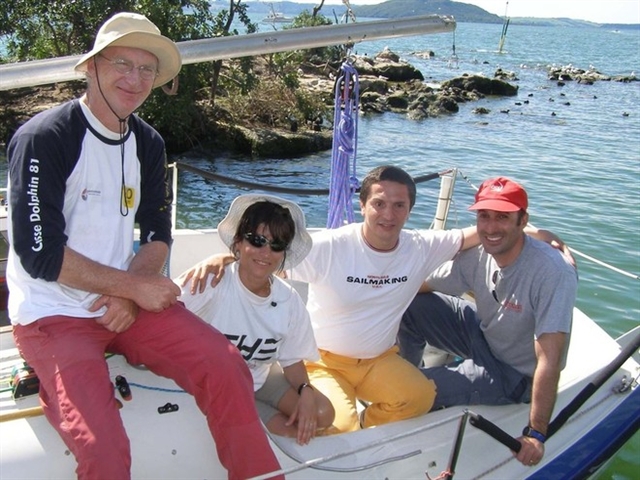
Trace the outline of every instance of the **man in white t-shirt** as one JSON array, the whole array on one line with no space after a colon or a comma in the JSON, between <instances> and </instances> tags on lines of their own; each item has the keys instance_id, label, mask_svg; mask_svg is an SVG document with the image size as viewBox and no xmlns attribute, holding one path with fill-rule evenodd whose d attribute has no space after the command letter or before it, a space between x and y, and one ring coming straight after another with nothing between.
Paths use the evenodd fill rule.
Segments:
<instances>
[{"instance_id":1,"label":"man in white t-shirt","mask_svg":"<svg viewBox=\"0 0 640 480\"><path fill-rule=\"evenodd\" d=\"M280 466L264 432L255 407L251 376L243 359L223 335L178 303L179 288L161 273L171 245L171 197L164 141L157 131L134 113L153 91L178 76L182 63L179 47L142 14L121 11L106 20L97 32L93 49L79 60L74 70L85 73L88 88L82 96L34 116L15 132L7 147L10 252L8 256L7 277L10 294L8 307L16 346L39 378L39 393L45 416L77 460L76 477L127 480L131 475L131 446L115 397L105 353L123 354L131 365L143 364L152 372L171 379L196 399L215 441L219 459L231 478L247 478L278 470ZM134 226L139 226L140 249L134 254Z\"/></svg>"},{"instance_id":2,"label":"man in white t-shirt","mask_svg":"<svg viewBox=\"0 0 640 480\"><path fill-rule=\"evenodd\" d=\"M314 386L331 399L336 412L335 427L344 432L414 417L430 411L435 395L435 385L408 362L400 357L395 343L401 317L426 277L444 262L451 259L464 246L477 243L474 226L460 231L403 230L416 199L416 186L411 176L398 167L382 166L374 169L363 180L360 195L361 212L365 221L314 233L312 250L301 263L287 273L291 279L309 283L308 307L321 357L319 362L307 362L307 369ZM361 399L369 405L360 419L357 414L356 403Z\"/></svg>"}]
</instances>

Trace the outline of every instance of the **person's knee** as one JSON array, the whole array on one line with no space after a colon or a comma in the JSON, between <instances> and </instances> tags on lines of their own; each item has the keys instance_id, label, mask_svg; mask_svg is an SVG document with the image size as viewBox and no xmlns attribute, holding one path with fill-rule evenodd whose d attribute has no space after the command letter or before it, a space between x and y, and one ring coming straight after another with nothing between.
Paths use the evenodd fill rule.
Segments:
<instances>
[{"instance_id":1,"label":"person's knee","mask_svg":"<svg viewBox=\"0 0 640 480\"><path fill-rule=\"evenodd\" d=\"M431 293L418 293L413 299L409 305L406 311L404 316L413 317L417 315L421 315L424 311L425 305L429 303L430 299Z\"/></svg>"},{"instance_id":2,"label":"person's knee","mask_svg":"<svg viewBox=\"0 0 640 480\"><path fill-rule=\"evenodd\" d=\"M326 428L332 425L335 419L335 410L331 402L325 397L319 395L317 399L317 410L318 428Z\"/></svg>"},{"instance_id":3,"label":"person's knee","mask_svg":"<svg viewBox=\"0 0 640 480\"><path fill-rule=\"evenodd\" d=\"M420 293L416 295L411 303L402 316L401 329L404 333L417 338L422 337L422 329L427 321L429 321L434 312L441 310L446 302L439 294L431 292L427 293Z\"/></svg>"},{"instance_id":4,"label":"person's knee","mask_svg":"<svg viewBox=\"0 0 640 480\"><path fill-rule=\"evenodd\" d=\"M431 306L431 305L444 302L444 299L440 293L436 292L425 292L416 294L416 295L411 303L410 308L417 309L421 311Z\"/></svg>"},{"instance_id":5,"label":"person's knee","mask_svg":"<svg viewBox=\"0 0 640 480\"><path fill-rule=\"evenodd\" d=\"M433 406L437 390L435 382L423 375L421 381L417 381L412 384L412 388L407 392L405 409L410 417L421 415L430 411Z\"/></svg>"}]
</instances>

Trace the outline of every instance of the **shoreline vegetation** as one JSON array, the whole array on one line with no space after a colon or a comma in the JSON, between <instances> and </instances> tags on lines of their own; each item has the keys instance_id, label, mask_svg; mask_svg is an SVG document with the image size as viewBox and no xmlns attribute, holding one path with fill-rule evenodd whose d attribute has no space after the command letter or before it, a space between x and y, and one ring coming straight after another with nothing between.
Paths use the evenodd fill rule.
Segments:
<instances>
[{"instance_id":1,"label":"shoreline vegetation","mask_svg":"<svg viewBox=\"0 0 640 480\"><path fill-rule=\"evenodd\" d=\"M340 64L317 63L307 62L300 63L297 73L299 94L316 107L315 114L306 118L296 118L289 108L294 99L282 98L285 93L260 67L256 69L262 79L262 87L246 96L240 106L238 97L219 95L214 106L202 98L194 107L201 122L200 134L191 139L186 150L179 148L180 142L172 141L172 129L158 129L166 139L169 153L180 153L190 149L207 149L222 150L257 157L292 158L331 149L333 129L332 125L336 80L340 75ZM458 113L460 103L473 102L486 97L517 96L518 86L514 84L518 79L514 73L498 69L493 78L464 74L437 84L426 84L422 73L395 53L386 49L374 57L356 56L352 66L358 71L360 95L360 114L370 115L388 112L405 115L410 119L419 120ZM58 84L0 92L0 101L4 107L0 117L0 133L3 147L14 130L34 115L81 95L85 88L83 81L72 81ZM549 69L548 79L560 86L571 81L583 84L592 84L597 81L638 82L636 75L610 77L594 70L585 70L568 66ZM436 55L431 51L412 53L425 59ZM171 99L158 89L157 95L170 106ZM485 108L476 108L473 113L485 114L491 111Z\"/></svg>"},{"instance_id":2,"label":"shoreline vegetation","mask_svg":"<svg viewBox=\"0 0 640 480\"><path fill-rule=\"evenodd\" d=\"M254 157L291 158L331 149L332 142L336 79L340 77L345 51L343 47L325 47L307 50L188 65L180 73L178 91L169 96L158 88L138 113L164 136L169 155L196 149L224 150ZM363 116L391 112L417 120L455 114L460 104L494 96L516 96L518 91L516 74L499 69L490 77L464 74L439 83L426 83L422 73L392 51L385 50L372 57L355 55L353 64L360 78L359 111ZM36 10L9 10L5 20L0 20L0 33L7 41L7 52L0 52L0 62L66 55L89 50L93 40L85 26L105 16L101 0L96 0L94 11L84 12L80 18L71 12L58 12L62 19L53 25ZM504 19L475 6L448 0L394 0L375 5L351 7L327 5L322 0L318 5L278 2L278 11L286 15L296 14L288 28L322 25L342 22L335 8L351 11L361 18L438 14L454 16L458 22L498 23ZM250 34L258 29L246 13L267 12L272 6L253 1L226 4L212 2L208 8L187 1L188 6L177 9L167 2L160 18L151 18L169 37L183 40L240 34L231 24L239 21ZM85 89L83 80L0 92L0 148L4 149L12 133L23 123L37 113L81 95ZM634 81L636 77L611 78L597 72L565 68L549 74L549 79L559 82L574 81L589 83L605 80ZM57 34L33 38L34 26L46 23ZM599 26L590 22L567 19L551 19L570 26ZM428 59L437 55L432 50L410 54ZM476 108L474 114L488 113L488 108ZM534 19L537 25L550 19ZM335 17L333 22L324 13Z\"/></svg>"}]
</instances>

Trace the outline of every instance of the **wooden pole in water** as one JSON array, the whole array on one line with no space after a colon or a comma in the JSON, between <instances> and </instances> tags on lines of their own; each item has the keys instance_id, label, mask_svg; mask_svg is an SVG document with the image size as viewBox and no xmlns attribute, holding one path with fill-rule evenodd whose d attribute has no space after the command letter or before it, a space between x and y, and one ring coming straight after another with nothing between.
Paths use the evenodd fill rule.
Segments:
<instances>
[{"instance_id":1,"label":"wooden pole in water","mask_svg":"<svg viewBox=\"0 0 640 480\"><path fill-rule=\"evenodd\" d=\"M508 4L508 0L506 3L504 19L502 31L501 36L499 43L498 53L502 53L503 48L506 37L508 27L510 19L507 16Z\"/></svg>"}]
</instances>

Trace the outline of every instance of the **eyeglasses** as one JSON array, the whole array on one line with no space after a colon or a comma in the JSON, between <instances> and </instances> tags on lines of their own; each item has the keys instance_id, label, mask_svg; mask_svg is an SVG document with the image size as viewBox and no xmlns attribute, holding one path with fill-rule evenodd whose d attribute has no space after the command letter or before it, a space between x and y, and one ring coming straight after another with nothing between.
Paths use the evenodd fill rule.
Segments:
<instances>
[{"instance_id":1,"label":"eyeglasses","mask_svg":"<svg viewBox=\"0 0 640 480\"><path fill-rule=\"evenodd\" d=\"M492 276L492 282L494 286L493 291L492 289L492 294L496 302L501 303L498 297L496 292L497 286L499 279L499 270L495 270Z\"/></svg>"},{"instance_id":2,"label":"eyeglasses","mask_svg":"<svg viewBox=\"0 0 640 480\"><path fill-rule=\"evenodd\" d=\"M242 236L254 247L259 248L263 247L268 244L273 252L283 252L288 248L288 244L282 241L276 240L269 240L264 236L259 234L253 233L246 233Z\"/></svg>"},{"instance_id":3,"label":"eyeglasses","mask_svg":"<svg viewBox=\"0 0 640 480\"><path fill-rule=\"evenodd\" d=\"M99 55L110 63L118 73L125 75L130 74L136 68L141 79L147 81L154 80L158 75L157 69L148 65L140 65L136 67L131 61L121 58L110 59L101 53Z\"/></svg>"}]
</instances>

